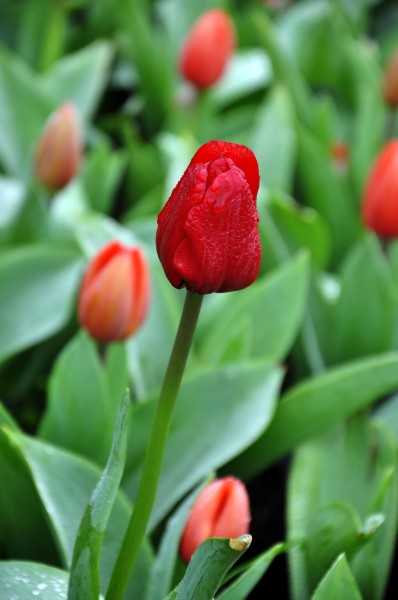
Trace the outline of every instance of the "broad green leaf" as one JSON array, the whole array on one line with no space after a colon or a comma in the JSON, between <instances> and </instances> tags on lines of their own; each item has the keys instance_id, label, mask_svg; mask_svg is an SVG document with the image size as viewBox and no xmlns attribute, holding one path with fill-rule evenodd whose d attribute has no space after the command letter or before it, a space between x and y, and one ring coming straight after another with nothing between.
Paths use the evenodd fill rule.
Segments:
<instances>
[{"instance_id":1,"label":"broad green leaf","mask_svg":"<svg viewBox=\"0 0 398 600\"><path fill-rule=\"evenodd\" d=\"M0 46L0 129L2 133L0 137L0 159L7 173L19 179L27 180L31 173L31 163L35 144L41 132L43 124L52 108L51 99L43 93L30 69L16 56L4 48ZM27 101L28 99L29 112L27 117Z\"/></svg>"},{"instance_id":2,"label":"broad green leaf","mask_svg":"<svg viewBox=\"0 0 398 600\"><path fill-rule=\"evenodd\" d=\"M33 500L41 509L50 527L57 550L52 547L52 556L56 556L58 551L63 565L69 568L72 561L73 550L80 523L91 494L101 476L100 469L87 460L43 442L24 435L7 431L2 433L0 437L4 441L2 454L9 472L19 460L18 476L29 493L29 497L22 487L18 496L10 489L1 489L8 503L15 505L14 511L16 516L23 515L23 506L27 517L31 511L36 520L37 509L34 513L30 505ZM100 557L101 591L106 589L113 565L131 513L131 505L123 494L119 492L116 499L103 540ZM129 593L134 597L139 597L145 588L152 561L150 546L144 543L135 571L130 582ZM23 532L27 546L35 544L47 535L48 526L44 520L44 524L36 523L43 533L35 533L17 526L16 531ZM52 561L51 553L46 562ZM16 534L14 527L14 534L10 533L9 538ZM28 497L30 502L25 508ZM39 540L34 539L34 535L38 536Z\"/></svg>"},{"instance_id":3,"label":"broad green leaf","mask_svg":"<svg viewBox=\"0 0 398 600\"><path fill-rule=\"evenodd\" d=\"M324 268L329 262L331 251L331 238L329 229L323 218L313 209L296 204L293 199L286 195L276 192L269 194L269 200L260 211L260 230L262 234L262 245L265 264L273 266L285 260L287 256L293 255L302 248L307 248L310 253L313 264L319 268Z\"/></svg>"},{"instance_id":4,"label":"broad green leaf","mask_svg":"<svg viewBox=\"0 0 398 600\"><path fill-rule=\"evenodd\" d=\"M122 476L126 457L128 420L130 404L129 392L127 392L120 405L113 437L112 446L106 466L91 496L83 516L76 539L73 555L69 583L68 600L81 600L81 598L98 600L100 588L98 564L101 545L110 514L115 501Z\"/></svg>"},{"instance_id":5,"label":"broad green leaf","mask_svg":"<svg viewBox=\"0 0 398 600\"><path fill-rule=\"evenodd\" d=\"M117 397L111 397L109 385L95 343L86 332L80 331L64 348L57 358L49 382L47 408L40 426L39 434L44 439L93 459L100 463L104 464L109 451L117 408Z\"/></svg>"},{"instance_id":6,"label":"broad green leaf","mask_svg":"<svg viewBox=\"0 0 398 600\"><path fill-rule=\"evenodd\" d=\"M0 177L0 195L2 206L2 210L0 216L0 234L15 220L22 206L26 191L25 187L21 182L16 179Z\"/></svg>"},{"instance_id":7,"label":"broad green leaf","mask_svg":"<svg viewBox=\"0 0 398 600\"><path fill-rule=\"evenodd\" d=\"M67 596L67 591L69 574L65 571L54 567L32 562L18 561L0 561L0 597L5 599L26 600L31 600L36 597L42 600L64 600Z\"/></svg>"},{"instance_id":8,"label":"broad green leaf","mask_svg":"<svg viewBox=\"0 0 398 600\"><path fill-rule=\"evenodd\" d=\"M0 359L5 359L53 335L66 325L71 315L77 287L81 274L82 262L78 253L74 250L54 245L38 245L31 248L26 247L8 251L0 256L0 304L2 308L0 316L0 329L2 333L0 341Z\"/></svg>"},{"instance_id":9,"label":"broad green leaf","mask_svg":"<svg viewBox=\"0 0 398 600\"><path fill-rule=\"evenodd\" d=\"M266 551L249 563L248 565L243 567L243 573L228 587L217 596L217 600L244 600L249 597L250 592L253 590L264 574L276 556L286 551L288 545L286 544L279 543Z\"/></svg>"},{"instance_id":10,"label":"broad green leaf","mask_svg":"<svg viewBox=\"0 0 398 600\"><path fill-rule=\"evenodd\" d=\"M68 100L73 102L84 119L89 120L94 114L108 79L108 71L112 55L112 47L109 42L97 41L83 49L64 57L52 66L41 78L40 84L47 95L52 98L55 107Z\"/></svg>"},{"instance_id":11,"label":"broad green leaf","mask_svg":"<svg viewBox=\"0 0 398 600\"><path fill-rule=\"evenodd\" d=\"M91 208L100 212L110 213L116 189L119 184L128 159L127 153L120 151L111 151L107 145L103 144L95 147L90 154L86 155L83 167L84 169L82 174L83 182Z\"/></svg>"},{"instance_id":12,"label":"broad green leaf","mask_svg":"<svg viewBox=\"0 0 398 600\"><path fill-rule=\"evenodd\" d=\"M367 531L366 523L362 526L358 513L351 505L337 501L327 503L314 512L310 517L307 534L306 544L306 553L307 571L310 588L314 589L318 583L340 553L344 553L350 558L365 544L369 542L372 537L383 523L385 518L381 515L373 515L374 527Z\"/></svg>"},{"instance_id":13,"label":"broad green leaf","mask_svg":"<svg viewBox=\"0 0 398 600\"><path fill-rule=\"evenodd\" d=\"M301 183L306 201L314 209L324 218L328 225L332 234L332 257L334 264L338 263L352 244L354 240L358 239L360 232L360 226L357 209L346 181L339 177L334 168L329 148L322 143L307 129L300 127L298 131L299 151L298 157L299 179Z\"/></svg>"},{"instance_id":14,"label":"broad green leaf","mask_svg":"<svg viewBox=\"0 0 398 600\"><path fill-rule=\"evenodd\" d=\"M323 434L350 416L367 407L384 395L394 390L398 385L398 353L390 353L384 355L363 359L331 370L301 383L287 391L279 403L274 417L269 427L251 447L232 463L231 467L235 473L243 472L247 478L257 473L306 441Z\"/></svg>"},{"instance_id":15,"label":"broad green leaf","mask_svg":"<svg viewBox=\"0 0 398 600\"><path fill-rule=\"evenodd\" d=\"M336 560L319 584L314 593L311 600L362 600L362 596L353 576L346 558L343 553Z\"/></svg>"},{"instance_id":16,"label":"broad green leaf","mask_svg":"<svg viewBox=\"0 0 398 600\"><path fill-rule=\"evenodd\" d=\"M254 357L266 357L271 360L280 360L285 357L296 335L302 319L305 308L308 279L308 255L302 253L270 274L268 274L239 295L232 294L220 295L214 299L198 328L199 355L209 362L218 362L231 342L231 333L239 338L243 329L250 332L251 336L249 356ZM243 322L244 327L238 327Z\"/></svg>"},{"instance_id":17,"label":"broad green leaf","mask_svg":"<svg viewBox=\"0 0 398 600\"><path fill-rule=\"evenodd\" d=\"M281 190L289 193L292 189L296 155L296 144L295 117L290 94L286 88L280 86L274 88L267 97L267 101L260 106L258 113L248 145L256 155L259 165L262 183L270 190Z\"/></svg>"},{"instance_id":18,"label":"broad green leaf","mask_svg":"<svg viewBox=\"0 0 398 600\"><path fill-rule=\"evenodd\" d=\"M19 430L18 426L16 422L9 412L6 409L4 405L0 402L0 425L1 427L5 426L10 429L15 431Z\"/></svg>"},{"instance_id":19,"label":"broad green leaf","mask_svg":"<svg viewBox=\"0 0 398 600\"><path fill-rule=\"evenodd\" d=\"M364 238L363 242L352 250L344 263L341 273L341 291L334 317L335 360L342 361L387 351L393 348L398 312L398 296L388 264L378 242L375 237L369 235ZM323 345L330 343L331 334L329 330L323 332Z\"/></svg>"},{"instance_id":20,"label":"broad green leaf","mask_svg":"<svg viewBox=\"0 0 398 600\"><path fill-rule=\"evenodd\" d=\"M241 364L205 373L183 382L177 401L168 441L157 497L151 519L152 528L166 515L176 502L196 484L238 454L258 437L271 420L274 410L282 375L281 370L265 362L257 362L253 364ZM135 407L129 437L129 447L124 486L129 492L129 496L134 498L156 404L154 399Z\"/></svg>"},{"instance_id":21,"label":"broad green leaf","mask_svg":"<svg viewBox=\"0 0 398 600\"><path fill-rule=\"evenodd\" d=\"M389 432L369 421L365 415L358 415L315 442L303 446L296 452L288 482L288 539L302 541L289 552L290 577L293 600L306 600L340 552L345 552L358 585L366 598L382 600L394 551L398 510L398 485L396 445Z\"/></svg>"},{"instance_id":22,"label":"broad green leaf","mask_svg":"<svg viewBox=\"0 0 398 600\"><path fill-rule=\"evenodd\" d=\"M215 594L222 582L225 575L250 545L252 539L250 535L244 535L236 539L230 539L212 538L207 540L200 545L193 555L183 579L177 587L167 598L167 600L212 600Z\"/></svg>"}]
</instances>

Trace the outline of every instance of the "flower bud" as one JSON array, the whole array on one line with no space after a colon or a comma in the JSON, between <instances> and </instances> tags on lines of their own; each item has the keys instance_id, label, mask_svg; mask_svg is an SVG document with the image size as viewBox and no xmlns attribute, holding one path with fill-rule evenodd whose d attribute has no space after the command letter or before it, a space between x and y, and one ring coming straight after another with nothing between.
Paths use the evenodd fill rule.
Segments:
<instances>
[{"instance_id":1,"label":"flower bud","mask_svg":"<svg viewBox=\"0 0 398 600\"><path fill-rule=\"evenodd\" d=\"M181 50L180 57L180 71L183 77L198 88L207 88L215 84L222 76L229 60L234 51L236 43L235 27L230 17L224 10L214 9L206 12L198 19L188 34Z\"/></svg>"},{"instance_id":2,"label":"flower bud","mask_svg":"<svg viewBox=\"0 0 398 600\"><path fill-rule=\"evenodd\" d=\"M205 540L212 537L235 538L248 532L250 521L250 504L246 488L240 480L232 477L227 477L213 481L201 493L194 504L185 527L180 544L180 554L184 562L188 563L192 555L200 544Z\"/></svg>"},{"instance_id":3,"label":"flower bud","mask_svg":"<svg viewBox=\"0 0 398 600\"><path fill-rule=\"evenodd\" d=\"M398 235L398 140L390 140L385 146L377 158L372 168L367 182L365 188L362 210L363 221L368 228L383 237L394 237Z\"/></svg>"},{"instance_id":4,"label":"flower bud","mask_svg":"<svg viewBox=\"0 0 398 600\"><path fill-rule=\"evenodd\" d=\"M101 250L91 262L83 278L78 299L78 316L80 323L90 334L94 338L102 342L111 342L127 338L139 328L144 320L148 310L150 291L150 280L149 269L143 253L139 247L129 248L116 241L112 241Z\"/></svg>"},{"instance_id":5,"label":"flower bud","mask_svg":"<svg viewBox=\"0 0 398 600\"><path fill-rule=\"evenodd\" d=\"M37 179L50 189L59 190L68 184L76 175L80 165L82 152L81 132L77 112L73 104L66 102L49 117L37 145L35 155L35 171Z\"/></svg>"},{"instance_id":6,"label":"flower bud","mask_svg":"<svg viewBox=\"0 0 398 600\"><path fill-rule=\"evenodd\" d=\"M398 107L398 47L393 52L385 68L384 73L382 85L382 93L385 103L391 107Z\"/></svg>"},{"instance_id":7,"label":"flower bud","mask_svg":"<svg viewBox=\"0 0 398 600\"><path fill-rule=\"evenodd\" d=\"M173 286L179 288L184 286L191 292L202 294L240 290L248 286L256 279L260 268L261 257L256 200L259 184L259 174L257 161L251 150L241 145L219 141L212 141L205 144L197 151L158 217L158 226L156 240L158 255L166 275Z\"/></svg>"}]
</instances>

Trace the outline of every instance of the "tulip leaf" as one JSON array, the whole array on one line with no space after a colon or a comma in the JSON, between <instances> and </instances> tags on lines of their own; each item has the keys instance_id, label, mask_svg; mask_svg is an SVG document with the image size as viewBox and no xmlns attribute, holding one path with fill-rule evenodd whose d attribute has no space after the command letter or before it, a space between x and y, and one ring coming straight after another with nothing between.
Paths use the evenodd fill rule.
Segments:
<instances>
[{"instance_id":1,"label":"tulip leaf","mask_svg":"<svg viewBox=\"0 0 398 600\"><path fill-rule=\"evenodd\" d=\"M229 570L246 550L250 546L251 540L251 535L244 535L234 539L211 538L202 543L195 552L192 557L184 577L178 586L167 596L167 600L212 600L216 592L219 588L226 574Z\"/></svg>"},{"instance_id":2,"label":"tulip leaf","mask_svg":"<svg viewBox=\"0 0 398 600\"><path fill-rule=\"evenodd\" d=\"M67 596L67 591L69 574L65 571L54 567L32 562L22 561L0 561L0 597L6 599L30 600L37 597L41 600L64 600Z\"/></svg>"},{"instance_id":3,"label":"tulip leaf","mask_svg":"<svg viewBox=\"0 0 398 600\"><path fill-rule=\"evenodd\" d=\"M231 294L220 295L213 300L199 323L198 332L199 355L207 362L226 362L224 356L236 338L240 339L241 333L244 329L251 334L249 357L266 357L270 360L280 360L284 358L293 342L302 320L306 304L309 274L308 254L302 253L271 273L260 279L239 295Z\"/></svg>"},{"instance_id":4,"label":"tulip leaf","mask_svg":"<svg viewBox=\"0 0 398 600\"><path fill-rule=\"evenodd\" d=\"M87 600L98 600L100 588L98 565L101 545L110 514L115 501L122 476L125 462L127 442L127 433L130 402L129 392L127 392L121 402L114 431L112 446L106 466L91 496L81 521L74 548L69 583L68 600L79 600L83 597Z\"/></svg>"},{"instance_id":5,"label":"tulip leaf","mask_svg":"<svg viewBox=\"0 0 398 600\"><path fill-rule=\"evenodd\" d=\"M250 562L239 569L239 572L243 571L241 575L235 579L233 583L229 586L217 596L217 600L244 600L249 597L249 593L253 590L264 574L276 556L284 552L288 549L289 545L280 543L275 545L260 555Z\"/></svg>"},{"instance_id":6,"label":"tulip leaf","mask_svg":"<svg viewBox=\"0 0 398 600\"><path fill-rule=\"evenodd\" d=\"M47 408L41 423L39 433L42 438L91 458L104 465L109 451L117 408L114 397L110 396L110 387L94 341L84 331L80 331L63 349L57 358L50 377L49 384Z\"/></svg>"},{"instance_id":7,"label":"tulip leaf","mask_svg":"<svg viewBox=\"0 0 398 600\"><path fill-rule=\"evenodd\" d=\"M43 552L46 550L46 562L51 562L58 553L64 567L70 568L76 537L82 517L90 497L101 475L100 469L86 459L57 448L49 444L9 430L0 431L2 470L0 475L14 473L13 477L8 477L8 487L1 486L2 500L0 507L0 524L6 523L7 538L2 542L19 548L18 555L43 562ZM123 535L131 513L131 505L122 493L118 492L103 540L100 556L101 591L106 589ZM145 542L136 565L136 575L131 578L129 589L132 597L140 597L146 583L152 563L152 553L147 542ZM31 546L36 547L47 542L48 549L37 550L35 557ZM49 546L48 537L53 540L56 546ZM34 526L40 529L36 533L33 529ZM42 521L37 520L38 515Z\"/></svg>"},{"instance_id":8,"label":"tulip leaf","mask_svg":"<svg viewBox=\"0 0 398 600\"><path fill-rule=\"evenodd\" d=\"M183 382L176 405L154 509L151 518L152 529L168 513L175 503L195 485L240 452L256 439L269 423L273 414L282 377L281 369L263 361L250 364L241 364L204 373ZM147 444L148 435L156 406L156 398L134 406L131 430L129 434L129 448L124 483L130 497L134 497Z\"/></svg>"},{"instance_id":9,"label":"tulip leaf","mask_svg":"<svg viewBox=\"0 0 398 600\"><path fill-rule=\"evenodd\" d=\"M341 600L362 600L362 596L350 568L349 564L345 555L341 554L335 561L319 584L310 600L330 600L334 598Z\"/></svg>"},{"instance_id":10,"label":"tulip leaf","mask_svg":"<svg viewBox=\"0 0 398 600\"><path fill-rule=\"evenodd\" d=\"M17 57L3 47L0 47L0 129L2 133L0 137L0 159L7 173L19 179L27 180L31 173L31 164L34 146L40 134L43 125L52 108L51 100L41 90L32 71ZM29 118L26 118L27 99L29 99Z\"/></svg>"},{"instance_id":11,"label":"tulip leaf","mask_svg":"<svg viewBox=\"0 0 398 600\"><path fill-rule=\"evenodd\" d=\"M96 109L107 81L109 68L112 55L112 47L109 42L97 41L81 50L64 57L55 63L41 78L41 84L43 89L53 100L55 108L67 100L73 102L84 119L89 120Z\"/></svg>"},{"instance_id":12,"label":"tulip leaf","mask_svg":"<svg viewBox=\"0 0 398 600\"><path fill-rule=\"evenodd\" d=\"M235 473L244 472L245 477L252 476L296 448L305 441L323 434L350 416L367 407L384 395L394 390L398 385L398 353L390 353L360 360L330 370L297 385L286 392L278 404L275 415L269 427L253 445L230 465Z\"/></svg>"},{"instance_id":13,"label":"tulip leaf","mask_svg":"<svg viewBox=\"0 0 398 600\"><path fill-rule=\"evenodd\" d=\"M0 318L0 360L7 358L53 335L66 325L71 315L82 266L82 259L75 250L49 245L37 245L33 247L24 247L9 251L0 257L0 303L1 307Z\"/></svg>"},{"instance_id":14,"label":"tulip leaf","mask_svg":"<svg viewBox=\"0 0 398 600\"><path fill-rule=\"evenodd\" d=\"M249 145L257 157L260 168L261 182L270 190L280 190L289 193L292 187L296 155L296 136L294 118L294 111L290 94L288 90L282 87L275 87L267 97L267 102L260 108Z\"/></svg>"}]
</instances>

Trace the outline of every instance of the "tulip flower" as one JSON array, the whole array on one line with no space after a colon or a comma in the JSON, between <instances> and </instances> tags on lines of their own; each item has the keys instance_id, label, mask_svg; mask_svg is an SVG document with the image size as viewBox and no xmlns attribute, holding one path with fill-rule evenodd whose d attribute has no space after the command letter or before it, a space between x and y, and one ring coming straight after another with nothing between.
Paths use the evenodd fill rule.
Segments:
<instances>
[{"instance_id":1,"label":"tulip flower","mask_svg":"<svg viewBox=\"0 0 398 600\"><path fill-rule=\"evenodd\" d=\"M184 562L188 563L192 555L200 544L205 540L211 537L235 538L248 532L250 521L250 504L246 488L240 480L232 477L227 477L213 481L201 493L194 504L185 527L180 544L180 554Z\"/></svg>"},{"instance_id":2,"label":"tulip flower","mask_svg":"<svg viewBox=\"0 0 398 600\"><path fill-rule=\"evenodd\" d=\"M382 86L382 92L383 98L386 104L393 108L398 107L398 47L392 54L385 68Z\"/></svg>"},{"instance_id":3,"label":"tulip flower","mask_svg":"<svg viewBox=\"0 0 398 600\"><path fill-rule=\"evenodd\" d=\"M150 278L148 265L142 251L137 247L129 248L116 241L112 241L101 250L89 265L82 281L78 302L78 317L81 324L90 334L94 338L102 342L111 342L125 339L134 333L142 325L148 310L150 291Z\"/></svg>"},{"instance_id":4,"label":"tulip flower","mask_svg":"<svg viewBox=\"0 0 398 600\"><path fill-rule=\"evenodd\" d=\"M82 150L81 132L77 112L73 104L66 102L50 116L45 126L36 148L35 157L35 173L38 180L50 189L57 190L61 189L65 186L76 176L81 162Z\"/></svg>"},{"instance_id":5,"label":"tulip flower","mask_svg":"<svg viewBox=\"0 0 398 600\"><path fill-rule=\"evenodd\" d=\"M368 228L383 237L394 237L398 235L398 140L392 140L387 143L382 151L377 158L372 168L365 188L362 211L363 221Z\"/></svg>"},{"instance_id":6,"label":"tulip flower","mask_svg":"<svg viewBox=\"0 0 398 600\"><path fill-rule=\"evenodd\" d=\"M158 255L166 275L175 288L186 287L189 291L200 294L233 291L248 287L256 278L260 269L261 257L256 200L259 184L259 173L257 161L251 150L244 146L228 142L212 141L205 144L197 151L158 217L158 226L156 240Z\"/></svg>"},{"instance_id":7,"label":"tulip flower","mask_svg":"<svg viewBox=\"0 0 398 600\"><path fill-rule=\"evenodd\" d=\"M183 77L199 89L211 87L221 78L228 62L234 51L236 43L235 27L230 17L224 10L214 9L206 12L198 19L188 34L181 50L180 57L180 71Z\"/></svg>"}]
</instances>

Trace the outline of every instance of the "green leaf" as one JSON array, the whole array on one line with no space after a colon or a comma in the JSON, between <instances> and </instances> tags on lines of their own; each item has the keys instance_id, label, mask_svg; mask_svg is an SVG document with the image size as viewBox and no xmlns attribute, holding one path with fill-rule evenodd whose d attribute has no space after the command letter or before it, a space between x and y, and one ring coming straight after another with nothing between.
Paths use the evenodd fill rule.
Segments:
<instances>
[{"instance_id":1,"label":"green leaf","mask_svg":"<svg viewBox=\"0 0 398 600\"><path fill-rule=\"evenodd\" d=\"M362 600L362 596L352 573L346 558L342 553L336 560L319 584L312 597L312 600Z\"/></svg>"},{"instance_id":2,"label":"green leaf","mask_svg":"<svg viewBox=\"0 0 398 600\"><path fill-rule=\"evenodd\" d=\"M332 369L325 373L307 380L287 391L279 403L274 417L269 427L255 443L230 465L234 473L243 472L246 477L254 475L303 443L328 431L334 426L398 387L398 353L391 353L354 362L344 366Z\"/></svg>"},{"instance_id":3,"label":"green leaf","mask_svg":"<svg viewBox=\"0 0 398 600\"><path fill-rule=\"evenodd\" d=\"M30 546L36 545L46 539L49 524L57 549L51 548L51 553L43 559L42 555L36 559L45 562L53 561L58 552L65 567L70 567L76 537L83 514L93 490L101 476L100 469L87 460L43 442L18 433L3 431L0 435L0 441L3 445L1 455L10 474L18 464L18 469L16 475L24 486L19 489L1 486L3 498L0 508L5 504L14 508L15 518L22 517L26 511L27 522L22 529L22 519L8 535L12 543L13 536L21 535L30 553ZM116 499L103 540L100 557L101 591L106 589L116 556L131 513L131 505L123 494L119 492ZM132 597L140 597L145 588L152 562L152 554L147 541L142 548L135 572L131 578L129 592ZM32 501L40 506L45 519L42 523L30 523L28 516L35 520L39 510L33 511ZM38 528L37 533L32 529L33 525Z\"/></svg>"},{"instance_id":4,"label":"green leaf","mask_svg":"<svg viewBox=\"0 0 398 600\"><path fill-rule=\"evenodd\" d=\"M94 114L108 80L108 72L113 50L110 42L97 41L73 54L66 56L53 65L51 69L44 74L39 81L45 93L53 99L55 107L67 100L72 101L78 109L84 120L89 120Z\"/></svg>"},{"instance_id":5,"label":"green leaf","mask_svg":"<svg viewBox=\"0 0 398 600\"><path fill-rule=\"evenodd\" d=\"M279 86L274 88L267 97L267 101L260 107L254 128L248 144L255 154L259 163L262 183L270 190L281 190L289 193L292 189L296 155L296 145L295 116L289 89Z\"/></svg>"},{"instance_id":6,"label":"green leaf","mask_svg":"<svg viewBox=\"0 0 398 600\"><path fill-rule=\"evenodd\" d=\"M80 331L63 349L57 358L49 381L48 400L47 407L40 428L39 433L42 438L91 458L104 465L110 447L117 408L115 397L111 397L107 378L99 357L95 342L84 331Z\"/></svg>"},{"instance_id":7,"label":"green leaf","mask_svg":"<svg viewBox=\"0 0 398 600\"><path fill-rule=\"evenodd\" d=\"M271 360L280 360L285 357L294 340L301 322L305 308L309 274L308 255L303 253L270 274L260 279L256 283L239 295L231 294L217 296L199 324L198 333L199 354L208 362L219 362L232 340L240 337L242 330L251 333L249 357L266 357Z\"/></svg>"},{"instance_id":8,"label":"green leaf","mask_svg":"<svg viewBox=\"0 0 398 600\"><path fill-rule=\"evenodd\" d=\"M244 600L249 597L249 593L253 590L260 579L261 579L276 556L286 551L288 547L288 544L279 543L260 555L243 568L243 573L228 587L217 596L217 600Z\"/></svg>"},{"instance_id":9,"label":"green leaf","mask_svg":"<svg viewBox=\"0 0 398 600\"><path fill-rule=\"evenodd\" d=\"M388 351L393 347L398 311L398 297L394 284L393 278L377 239L370 235L365 237L362 243L351 251L343 266L341 274L341 291L334 316L334 325L335 351L334 360L343 361L366 355ZM323 332L324 344L330 343L330 331Z\"/></svg>"},{"instance_id":10,"label":"green leaf","mask_svg":"<svg viewBox=\"0 0 398 600\"><path fill-rule=\"evenodd\" d=\"M68 600L80 600L81 598L98 600L100 589L98 564L101 545L110 514L115 501L122 476L126 457L128 420L130 404L129 392L127 392L120 405L114 432L112 446L106 466L91 496L83 516L78 532L74 549L69 582Z\"/></svg>"},{"instance_id":11,"label":"green leaf","mask_svg":"<svg viewBox=\"0 0 398 600\"><path fill-rule=\"evenodd\" d=\"M151 519L152 528L165 516L177 501L195 485L210 473L238 454L258 437L271 420L274 410L282 375L281 370L264 361L253 364L241 364L205 373L183 382L176 405L166 451L157 497ZM124 486L133 498L136 492L150 427L156 406L155 400L151 400L134 407L132 425L129 434L129 447Z\"/></svg>"},{"instance_id":12,"label":"green leaf","mask_svg":"<svg viewBox=\"0 0 398 600\"><path fill-rule=\"evenodd\" d=\"M92 149L91 153L85 156L84 167L82 175L84 186L92 209L106 214L110 213L115 194L117 187L120 183L121 177L126 166L128 157L126 152L120 151L111 151L107 145L101 144Z\"/></svg>"},{"instance_id":13,"label":"green leaf","mask_svg":"<svg viewBox=\"0 0 398 600\"><path fill-rule=\"evenodd\" d=\"M52 108L51 99L44 94L37 83L34 75L22 61L1 46L0 51L0 130L2 134L0 138L0 159L9 175L25 180L29 178L31 171L31 164L34 146L41 132L43 124ZM29 100L29 119L26 113L27 99Z\"/></svg>"},{"instance_id":14,"label":"green leaf","mask_svg":"<svg viewBox=\"0 0 398 600\"><path fill-rule=\"evenodd\" d=\"M200 545L193 555L186 571L184 578L173 592L168 596L168 600L212 600L215 594L222 582L225 575L250 545L252 539L250 535L244 535L236 539L230 539L212 538L207 540Z\"/></svg>"},{"instance_id":15,"label":"green leaf","mask_svg":"<svg viewBox=\"0 0 398 600\"><path fill-rule=\"evenodd\" d=\"M26 247L8 251L0 257L0 304L2 308L0 315L0 329L2 333L0 341L0 360L7 358L53 335L66 325L71 315L78 282L81 274L82 260L76 251L56 246L38 245L34 247Z\"/></svg>"},{"instance_id":16,"label":"green leaf","mask_svg":"<svg viewBox=\"0 0 398 600\"><path fill-rule=\"evenodd\" d=\"M10 429L15 431L19 430L18 426L16 422L9 412L6 409L4 405L0 402L0 425L1 427L5 426Z\"/></svg>"},{"instance_id":17,"label":"green leaf","mask_svg":"<svg viewBox=\"0 0 398 600\"><path fill-rule=\"evenodd\" d=\"M69 574L67 572L51 566L31 562L19 561L0 561L0 597L6 599L30 600L37 597L41 600L62 600L66 598L67 592Z\"/></svg>"}]
</instances>

